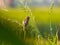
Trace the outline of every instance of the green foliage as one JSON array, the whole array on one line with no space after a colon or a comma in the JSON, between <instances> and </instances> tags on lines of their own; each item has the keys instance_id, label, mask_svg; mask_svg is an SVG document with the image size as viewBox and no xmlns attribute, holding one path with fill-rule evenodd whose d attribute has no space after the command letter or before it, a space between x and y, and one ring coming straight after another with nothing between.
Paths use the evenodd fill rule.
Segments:
<instances>
[{"instance_id":1,"label":"green foliage","mask_svg":"<svg viewBox=\"0 0 60 45\"><path fill-rule=\"evenodd\" d=\"M13 10L11 10L9 9L9 11L8 12L5 12L6 11L0 10L0 39L1 41L0 41L0 44L2 45L2 44L5 45L5 41L8 44L9 43L9 45L57 45L55 44L56 42L55 42L57 39L56 39L56 31L58 30L56 28L57 23L52 22L52 28L53 28L52 35L50 35L51 32L50 33L49 20L48 20L48 16L46 16L48 12L46 12L43 14L43 10L42 13L39 13L39 14L38 13L35 13L32 10L33 16L31 16L29 15L31 19L30 19L28 26L25 28L25 31L26 31L25 37L26 37L24 41L24 34L22 30L23 30L23 27L22 27L22 22L24 18L27 16L28 14L23 11L18 9L19 11L17 11L17 9L13 9ZM43 17L42 15L45 15L46 16L46 18ZM38 38L38 35L40 35L40 37ZM35 17L34 20L33 17ZM43 21L42 18L44 18ZM19 23L16 23L16 21ZM37 14L39 15L37 16ZM47 20L46 19L47 18ZM21 12L20 11L21 11ZM41 11L40 12L41 12ZM27 15L26 14L27 14ZM41 14L42 14L42 15ZM18 15L18 16L17 16ZM53 15L52 15L53 16ZM52 39L52 40L51 40Z\"/></svg>"}]
</instances>

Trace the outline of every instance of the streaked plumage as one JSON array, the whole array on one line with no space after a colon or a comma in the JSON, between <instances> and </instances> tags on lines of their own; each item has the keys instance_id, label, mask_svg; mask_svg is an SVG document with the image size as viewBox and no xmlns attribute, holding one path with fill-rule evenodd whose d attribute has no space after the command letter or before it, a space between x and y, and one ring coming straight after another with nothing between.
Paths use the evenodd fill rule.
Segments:
<instances>
[{"instance_id":1,"label":"streaked plumage","mask_svg":"<svg viewBox=\"0 0 60 45\"><path fill-rule=\"evenodd\" d=\"M28 24L30 17L28 16L23 20L22 24L23 22L23 26L25 26L25 28Z\"/></svg>"}]
</instances>

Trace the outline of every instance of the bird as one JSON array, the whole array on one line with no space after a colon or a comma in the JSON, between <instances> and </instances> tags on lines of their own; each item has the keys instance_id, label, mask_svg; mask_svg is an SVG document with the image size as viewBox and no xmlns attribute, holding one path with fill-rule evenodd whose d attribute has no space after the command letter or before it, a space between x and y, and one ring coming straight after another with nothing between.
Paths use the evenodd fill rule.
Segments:
<instances>
[{"instance_id":1,"label":"bird","mask_svg":"<svg viewBox=\"0 0 60 45\"><path fill-rule=\"evenodd\" d=\"M25 18L22 23L24 27L25 25L25 28L28 24L30 17L29 16L25 17Z\"/></svg>"},{"instance_id":2,"label":"bird","mask_svg":"<svg viewBox=\"0 0 60 45\"><path fill-rule=\"evenodd\" d=\"M28 16L26 17L25 18L22 22L23 27L21 28L23 28L22 32L24 36L24 40L26 35L26 30L25 29L28 24L30 17Z\"/></svg>"}]
</instances>

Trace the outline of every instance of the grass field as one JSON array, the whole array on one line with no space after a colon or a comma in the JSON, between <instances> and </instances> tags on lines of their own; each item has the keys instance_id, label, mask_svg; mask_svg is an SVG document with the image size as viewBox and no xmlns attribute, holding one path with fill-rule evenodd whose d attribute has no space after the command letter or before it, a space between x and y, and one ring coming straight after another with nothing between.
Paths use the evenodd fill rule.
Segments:
<instances>
[{"instance_id":1,"label":"grass field","mask_svg":"<svg viewBox=\"0 0 60 45\"><path fill-rule=\"evenodd\" d=\"M32 10L32 15L33 16L31 16L29 11L27 9L21 8L15 9L17 8L11 9L6 9L9 11L7 11L4 9L0 9L0 45L57 45L57 39L58 41L57 36L57 31L59 31L60 29L60 7L57 7L53 8L52 12L53 13L49 14L50 9L49 11L49 7L35 7L37 8L34 7L30 9ZM25 32L26 30L25 35L25 40L24 38L24 34L22 30L23 30L22 26L22 22L25 18L26 16L30 16L29 24L28 24L26 28L25 26ZM51 22L52 32L50 29L50 20L51 18Z\"/></svg>"}]
</instances>

